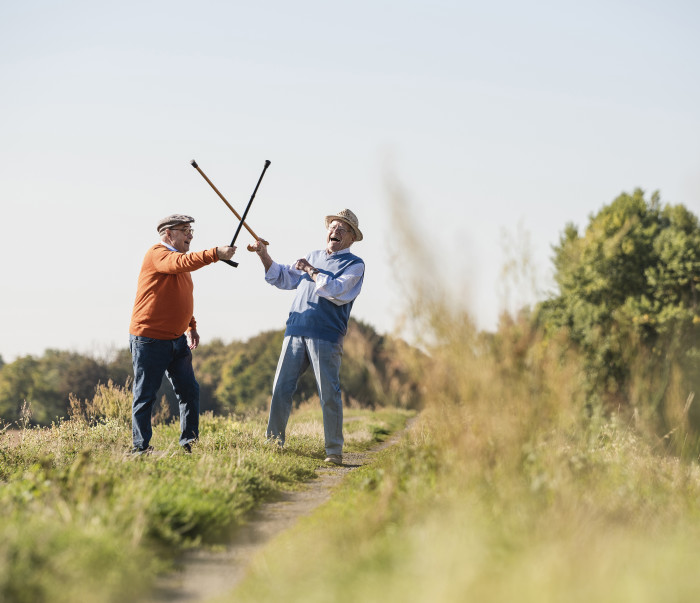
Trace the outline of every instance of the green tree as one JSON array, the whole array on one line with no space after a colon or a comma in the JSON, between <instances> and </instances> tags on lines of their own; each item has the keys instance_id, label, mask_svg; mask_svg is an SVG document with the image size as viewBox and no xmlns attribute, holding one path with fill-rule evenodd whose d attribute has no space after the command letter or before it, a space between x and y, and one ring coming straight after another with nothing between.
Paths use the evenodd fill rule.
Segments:
<instances>
[{"instance_id":1,"label":"green tree","mask_svg":"<svg viewBox=\"0 0 700 603\"><path fill-rule=\"evenodd\" d=\"M420 353L401 341L377 334L373 327L351 318L348 326L340 375L341 387L344 398L362 406L373 406L394 405L416 409L420 403L420 390L416 373ZM250 409L264 409L268 407L274 378L284 335L284 330L263 333L228 351L229 357L219 359L220 374L217 381L205 368L216 370L216 365L211 362L200 364L202 375L199 381L219 382L214 393L221 412L240 412ZM293 399L295 406L317 395L317 386L312 370L307 370L300 379Z\"/></svg>"},{"instance_id":2,"label":"green tree","mask_svg":"<svg viewBox=\"0 0 700 603\"><path fill-rule=\"evenodd\" d=\"M196 377L200 386L200 408L202 412L211 411L215 413L227 414L231 410L223 405L217 397L216 391L222 378L222 371L223 367L242 345L239 341L226 344L220 339L215 339L210 342L197 348L193 355L193 365Z\"/></svg>"},{"instance_id":3,"label":"green tree","mask_svg":"<svg viewBox=\"0 0 700 603\"><path fill-rule=\"evenodd\" d=\"M585 356L590 402L610 403L642 402L657 407L661 405L668 390L673 367L679 367L686 390L692 391L698 386L697 362L691 361L697 357L699 346L698 298L700 291L700 229L697 218L681 205L661 207L659 194L655 192L647 202L642 190L637 189L631 195L624 193L591 217L583 236L573 224L567 225L554 252L555 277L559 293L538 306L537 321L550 333L564 328ZM633 400L630 377L633 368L643 368L650 386L646 394L633 394L639 399Z\"/></svg>"},{"instance_id":4,"label":"green tree","mask_svg":"<svg viewBox=\"0 0 700 603\"><path fill-rule=\"evenodd\" d=\"M38 361L32 356L25 356L3 366L0 372L0 416L4 421L13 422L18 420L20 408L25 400L31 400L34 396L36 384L35 380L38 374Z\"/></svg>"},{"instance_id":5,"label":"green tree","mask_svg":"<svg viewBox=\"0 0 700 603\"><path fill-rule=\"evenodd\" d=\"M346 397L365 407L386 406L398 406L406 408L418 408L421 403L421 394L419 384L423 356L417 349L412 348L402 341L389 336L379 334L369 325L358 320L351 319L344 345L344 355L340 374L341 386Z\"/></svg>"},{"instance_id":6,"label":"green tree","mask_svg":"<svg viewBox=\"0 0 700 603\"><path fill-rule=\"evenodd\" d=\"M76 353L49 349L40 358L26 356L4 366L0 371L0 416L7 421L16 421L19 417L19 411L25 401L31 406L32 422L45 425L60 417L66 417L70 393L81 399L91 398L98 383L106 383L111 377L109 368L102 362Z\"/></svg>"},{"instance_id":7,"label":"green tree","mask_svg":"<svg viewBox=\"0 0 700 603\"><path fill-rule=\"evenodd\" d=\"M115 384L122 385L126 384L127 380L133 379L133 372L132 357L129 348L124 348L116 351L111 359L106 362L106 369L109 374L109 377Z\"/></svg>"},{"instance_id":8,"label":"green tree","mask_svg":"<svg viewBox=\"0 0 700 603\"><path fill-rule=\"evenodd\" d=\"M250 339L244 346L239 347L221 368L221 377L215 394L222 407L231 412L240 412L251 409L260 409L266 407L269 399L275 372L284 335L284 331L268 331Z\"/></svg>"},{"instance_id":9,"label":"green tree","mask_svg":"<svg viewBox=\"0 0 700 603\"><path fill-rule=\"evenodd\" d=\"M48 349L41 358L28 356L0 367L0 417L6 421L17 421L24 401L31 403L34 423L45 424L68 414L70 395L81 400L91 400L98 385L111 381L122 387L134 376L129 349L121 349L109 360L99 360L70 352ZM267 408L284 334L283 330L264 332L245 342L236 341L226 344L216 339L200 346L193 354L193 365L200 387L200 410L222 414ZM340 378L344 398L364 406L399 405L405 407L416 407L419 403L419 389L415 371L417 352L399 340L377 334L372 327L351 319L346 339ZM318 394L312 371L307 370L300 380L293 400L297 404ZM179 415L177 400L165 376L157 397L165 396L172 417Z\"/></svg>"}]
</instances>

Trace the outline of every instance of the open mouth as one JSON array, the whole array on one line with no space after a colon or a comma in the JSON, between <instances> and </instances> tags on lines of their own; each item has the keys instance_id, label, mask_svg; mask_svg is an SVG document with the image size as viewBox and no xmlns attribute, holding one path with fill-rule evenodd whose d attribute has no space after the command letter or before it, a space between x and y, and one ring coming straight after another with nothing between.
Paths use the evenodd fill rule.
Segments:
<instances>
[{"instance_id":1,"label":"open mouth","mask_svg":"<svg viewBox=\"0 0 700 603\"><path fill-rule=\"evenodd\" d=\"M336 237L331 236L329 241L340 242L340 239Z\"/></svg>"}]
</instances>

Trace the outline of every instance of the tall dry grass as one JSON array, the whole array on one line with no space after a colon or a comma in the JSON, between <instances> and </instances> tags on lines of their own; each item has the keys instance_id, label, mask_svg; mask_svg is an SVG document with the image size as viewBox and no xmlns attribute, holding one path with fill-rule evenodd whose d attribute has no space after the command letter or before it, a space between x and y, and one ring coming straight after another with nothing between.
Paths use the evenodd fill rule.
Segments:
<instances>
[{"instance_id":1,"label":"tall dry grass","mask_svg":"<svg viewBox=\"0 0 700 603\"><path fill-rule=\"evenodd\" d=\"M106 384L98 383L92 398L81 399L73 394L69 394L69 403L68 414L73 421L84 422L93 425L102 420L112 420L124 425L131 425L132 419L132 395L129 379L123 387L110 380ZM168 404L165 396L162 396L159 402L154 407L152 415L152 425L164 424L171 418Z\"/></svg>"},{"instance_id":2,"label":"tall dry grass","mask_svg":"<svg viewBox=\"0 0 700 603\"><path fill-rule=\"evenodd\" d=\"M403 276L403 291L407 304L401 326L415 334L428 359L420 368L426 407L401 446L388 450L382 464L355 472L333 502L280 541L255 563L255 572L230 599L238 601L370 602L545 601L692 601L700 597L700 581L692 567L700 539L700 471L696 461L683 462L631 411L602 414L586 405L583 365L565 337L545 339L532 327L526 310L516 315L504 314L496 334L478 333L467 308L444 283L439 253L432 253L404 210L408 204L396 196L394 241L412 254L396 254L395 270ZM681 425L687 408L670 419Z\"/></svg>"}]
</instances>

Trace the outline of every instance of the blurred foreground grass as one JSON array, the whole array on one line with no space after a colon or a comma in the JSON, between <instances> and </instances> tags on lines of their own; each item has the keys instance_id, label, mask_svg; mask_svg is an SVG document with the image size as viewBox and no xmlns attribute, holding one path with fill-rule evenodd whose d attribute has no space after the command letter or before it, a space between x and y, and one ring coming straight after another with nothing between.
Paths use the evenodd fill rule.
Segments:
<instances>
[{"instance_id":1,"label":"blurred foreground grass","mask_svg":"<svg viewBox=\"0 0 700 603\"><path fill-rule=\"evenodd\" d=\"M700 550L700 468L696 461L683 461L669 454L669 444L645 436L619 415L596 417L584 413L577 389L578 364L528 332L528 348L521 347L525 333L520 324L504 331L497 357L478 347L467 322L441 313L434 324L436 337L430 352L431 365L422 378L429 398L426 408L399 445L382 452L378 462L353 472L333 500L270 545L253 563L253 572L227 600L262 603L282 600L307 603L512 601L536 603L569 601L640 602L700 600L700 577L693 567Z\"/></svg>"},{"instance_id":2,"label":"blurred foreground grass","mask_svg":"<svg viewBox=\"0 0 700 603\"><path fill-rule=\"evenodd\" d=\"M100 391L101 401L109 397L111 412L99 409L107 417L97 418L93 414L76 412L74 418L44 429L5 430L0 437L0 600L11 602L90 602L138 600L148 593L157 573L168 570L178 553L190 547L226 542L253 507L280 490L298 488L300 483L313 477L324 457L322 420L317 402L295 412L290 422L288 441L283 451L264 443L265 416L254 416L244 420L203 416L201 423L201 438L192 455L185 455L177 444L178 426L174 423L156 425L152 442L156 451L150 456L130 457L131 426L126 420L130 394L115 386ZM345 416L352 419L345 427L348 451L364 450L404 424L410 413L385 409L377 412L348 409Z\"/></svg>"}]
</instances>

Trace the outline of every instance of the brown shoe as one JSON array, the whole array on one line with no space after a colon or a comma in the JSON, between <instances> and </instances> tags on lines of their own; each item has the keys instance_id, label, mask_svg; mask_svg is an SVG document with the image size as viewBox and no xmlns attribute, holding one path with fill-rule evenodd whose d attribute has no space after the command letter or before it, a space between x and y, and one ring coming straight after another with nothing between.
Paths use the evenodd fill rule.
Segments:
<instances>
[{"instance_id":1,"label":"brown shoe","mask_svg":"<svg viewBox=\"0 0 700 603\"><path fill-rule=\"evenodd\" d=\"M341 454L330 454L325 458L325 462L329 462L338 465L342 465L343 463Z\"/></svg>"}]
</instances>

